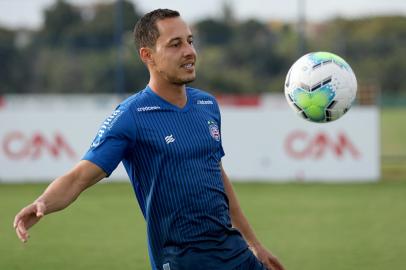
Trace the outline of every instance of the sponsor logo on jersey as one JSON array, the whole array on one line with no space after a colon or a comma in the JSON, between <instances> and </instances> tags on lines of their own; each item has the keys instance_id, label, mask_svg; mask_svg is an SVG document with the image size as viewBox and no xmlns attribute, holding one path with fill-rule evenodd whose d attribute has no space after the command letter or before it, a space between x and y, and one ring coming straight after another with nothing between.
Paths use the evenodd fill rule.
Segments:
<instances>
[{"instance_id":1,"label":"sponsor logo on jersey","mask_svg":"<svg viewBox=\"0 0 406 270\"><path fill-rule=\"evenodd\" d=\"M213 103L213 101L211 100L197 100L197 104L202 105L212 105Z\"/></svg>"},{"instance_id":2,"label":"sponsor logo on jersey","mask_svg":"<svg viewBox=\"0 0 406 270\"><path fill-rule=\"evenodd\" d=\"M159 106L144 106L146 107L141 107L137 108L138 113L139 112L143 112L156 110L160 110L162 108Z\"/></svg>"},{"instance_id":3,"label":"sponsor logo on jersey","mask_svg":"<svg viewBox=\"0 0 406 270\"><path fill-rule=\"evenodd\" d=\"M216 122L214 121L208 121L208 123L210 134L214 140L215 139L216 141L220 141L220 133L219 128Z\"/></svg>"}]
</instances>

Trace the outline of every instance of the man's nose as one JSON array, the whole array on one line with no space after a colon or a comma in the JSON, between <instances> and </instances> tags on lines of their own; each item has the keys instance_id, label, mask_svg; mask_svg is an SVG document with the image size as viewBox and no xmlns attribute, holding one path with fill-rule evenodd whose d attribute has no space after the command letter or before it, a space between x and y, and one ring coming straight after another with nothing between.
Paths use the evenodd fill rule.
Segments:
<instances>
[{"instance_id":1,"label":"man's nose","mask_svg":"<svg viewBox=\"0 0 406 270\"><path fill-rule=\"evenodd\" d=\"M193 45L194 44L191 44L187 43L184 50L184 54L185 58L187 56L196 56L196 51Z\"/></svg>"}]
</instances>

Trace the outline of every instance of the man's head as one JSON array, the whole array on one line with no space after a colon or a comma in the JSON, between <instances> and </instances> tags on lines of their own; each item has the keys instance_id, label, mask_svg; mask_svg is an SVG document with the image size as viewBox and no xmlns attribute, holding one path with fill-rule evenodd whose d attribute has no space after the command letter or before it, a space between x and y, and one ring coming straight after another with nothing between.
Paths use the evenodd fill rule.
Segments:
<instances>
[{"instance_id":1,"label":"man's head","mask_svg":"<svg viewBox=\"0 0 406 270\"><path fill-rule=\"evenodd\" d=\"M138 50L143 47L148 47L153 48L159 36L159 31L156 24L158 20L162 20L168 18L172 18L181 17L178 11L171 10L167 9L157 9L146 14L136 23L134 31L135 44Z\"/></svg>"},{"instance_id":2,"label":"man's head","mask_svg":"<svg viewBox=\"0 0 406 270\"><path fill-rule=\"evenodd\" d=\"M196 52L193 46L193 37L190 29L182 19L177 11L165 9L158 9L144 15L137 23L134 30L135 42L141 59L147 66L150 72L152 79L165 80L173 84L182 85L191 82L195 79L195 70Z\"/></svg>"}]
</instances>

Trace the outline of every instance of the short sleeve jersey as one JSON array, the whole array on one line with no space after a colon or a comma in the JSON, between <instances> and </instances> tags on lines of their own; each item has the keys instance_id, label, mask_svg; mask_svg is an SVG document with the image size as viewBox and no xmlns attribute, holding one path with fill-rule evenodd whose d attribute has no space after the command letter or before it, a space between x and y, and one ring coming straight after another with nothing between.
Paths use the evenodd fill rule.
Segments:
<instances>
[{"instance_id":1,"label":"short sleeve jersey","mask_svg":"<svg viewBox=\"0 0 406 270\"><path fill-rule=\"evenodd\" d=\"M130 179L142 212L146 220L150 254L152 267L160 270L164 263L165 249L172 247L184 248L199 243L222 241L223 236L233 233L229 214L228 201L224 188L219 164L224 153L222 146L220 111L215 98L207 93L193 88L186 87L187 103L183 108L177 107L163 99L150 89L146 88L122 102L111 115L104 121L84 158L97 165L110 175L118 165L122 161ZM242 244L233 251L232 256L246 248L246 244Z\"/></svg>"}]
</instances>

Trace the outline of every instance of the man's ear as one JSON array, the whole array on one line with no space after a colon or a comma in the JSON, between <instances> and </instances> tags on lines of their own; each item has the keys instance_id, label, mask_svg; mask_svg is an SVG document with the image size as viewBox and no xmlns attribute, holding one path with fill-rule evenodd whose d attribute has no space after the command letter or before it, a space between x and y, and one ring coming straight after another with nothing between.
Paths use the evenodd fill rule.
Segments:
<instances>
[{"instance_id":1,"label":"man's ear","mask_svg":"<svg viewBox=\"0 0 406 270\"><path fill-rule=\"evenodd\" d=\"M153 62L152 55L152 49L147 47L141 47L139 50L139 54L142 61L146 64L151 64Z\"/></svg>"}]
</instances>

